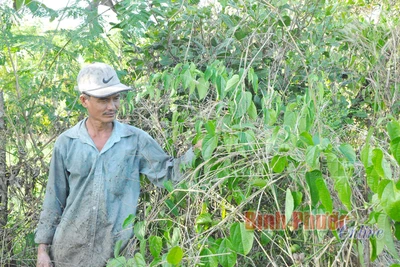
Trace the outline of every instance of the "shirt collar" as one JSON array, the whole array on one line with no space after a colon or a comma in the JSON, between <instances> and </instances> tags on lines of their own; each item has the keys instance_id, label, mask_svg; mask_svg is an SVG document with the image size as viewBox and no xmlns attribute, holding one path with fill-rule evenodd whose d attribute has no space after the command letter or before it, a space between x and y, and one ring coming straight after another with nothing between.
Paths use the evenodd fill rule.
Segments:
<instances>
[{"instance_id":1,"label":"shirt collar","mask_svg":"<svg viewBox=\"0 0 400 267\"><path fill-rule=\"evenodd\" d=\"M105 151L113 145L121 140L121 138L133 135L135 133L133 127L129 127L129 126L121 123L114 119L113 124L113 130L111 135L105 146L102 151ZM89 135L86 126L87 117L78 123L68 131L64 134L70 138L80 139L83 143L87 143L93 146L93 141Z\"/></svg>"}]
</instances>

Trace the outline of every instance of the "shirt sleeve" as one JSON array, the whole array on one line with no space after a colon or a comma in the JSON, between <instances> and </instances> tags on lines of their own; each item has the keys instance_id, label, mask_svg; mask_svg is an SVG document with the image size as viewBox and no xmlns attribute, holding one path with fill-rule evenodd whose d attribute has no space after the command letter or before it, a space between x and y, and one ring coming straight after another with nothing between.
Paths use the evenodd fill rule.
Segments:
<instances>
[{"instance_id":1,"label":"shirt sleeve","mask_svg":"<svg viewBox=\"0 0 400 267\"><path fill-rule=\"evenodd\" d=\"M50 165L49 174L43 206L35 236L35 242L38 243L51 244L52 242L55 231L58 225L65 206L69 190L67 179L67 172L64 166L63 158L60 152L58 141L56 142L53 153Z\"/></svg>"},{"instance_id":2,"label":"shirt sleeve","mask_svg":"<svg viewBox=\"0 0 400 267\"><path fill-rule=\"evenodd\" d=\"M140 173L146 175L149 180L154 184L159 187L164 187L164 182L170 180L175 183L183 179L183 174L180 170L181 164L188 164L192 162L195 156L192 147L183 155L179 158L175 159L166 154L157 142L148 135L148 139L144 143L143 147L139 150L140 162Z\"/></svg>"}]
</instances>

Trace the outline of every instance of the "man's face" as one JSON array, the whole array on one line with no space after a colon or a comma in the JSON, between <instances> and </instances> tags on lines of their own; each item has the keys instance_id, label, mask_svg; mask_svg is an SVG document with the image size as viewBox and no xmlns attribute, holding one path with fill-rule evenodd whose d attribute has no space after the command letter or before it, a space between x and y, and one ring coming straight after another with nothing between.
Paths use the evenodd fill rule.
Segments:
<instances>
[{"instance_id":1,"label":"man's face","mask_svg":"<svg viewBox=\"0 0 400 267\"><path fill-rule=\"evenodd\" d=\"M87 108L88 112L90 118L104 123L111 122L116 118L116 115L120 105L120 94L118 93L107 97L101 98L91 96L83 95L80 96L80 99L84 107Z\"/></svg>"}]
</instances>

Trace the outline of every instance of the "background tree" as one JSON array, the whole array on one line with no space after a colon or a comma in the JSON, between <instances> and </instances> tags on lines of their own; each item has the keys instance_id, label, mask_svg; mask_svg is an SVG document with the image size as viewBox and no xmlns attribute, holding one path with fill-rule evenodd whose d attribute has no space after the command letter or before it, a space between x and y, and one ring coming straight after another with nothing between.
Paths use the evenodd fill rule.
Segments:
<instances>
[{"instance_id":1,"label":"background tree","mask_svg":"<svg viewBox=\"0 0 400 267\"><path fill-rule=\"evenodd\" d=\"M198 266L265 266L363 266L394 265L399 263L399 167L400 155L398 151L400 139L398 83L398 22L399 3L392 1L279 1L155 1L123 1L112 3L120 23L106 23L97 9L98 0L90 9L74 4L56 12L35 1L15 2L16 10L2 5L2 34L0 56L0 78L4 95L5 141L1 143L6 153L6 175L2 176L8 187L5 231L2 264L13 260L23 266L34 266L35 248L33 237L47 178L47 168L53 142L58 135L84 117L74 88L76 75L83 62L102 61L115 65L124 82L136 88L124 97L119 119L148 131L172 155L178 155L198 139L203 138L203 147L196 161L187 170L187 179L174 189L168 183L164 191L157 190L143 178L142 183L143 192L137 216L127 218L126 225L134 222L135 238L125 251L115 250L115 257L108 266L123 266L128 263L134 266ZM244 213L249 210L263 214L274 214L278 211L290 218L294 211L312 214L338 213L351 217L348 226L359 230L360 225L384 231L383 238L342 238L339 231L310 231L288 227L276 231L264 230L249 231L244 228ZM79 17L84 22L75 29L42 31L39 27L27 26L22 22L25 16L58 18Z\"/></svg>"}]
</instances>

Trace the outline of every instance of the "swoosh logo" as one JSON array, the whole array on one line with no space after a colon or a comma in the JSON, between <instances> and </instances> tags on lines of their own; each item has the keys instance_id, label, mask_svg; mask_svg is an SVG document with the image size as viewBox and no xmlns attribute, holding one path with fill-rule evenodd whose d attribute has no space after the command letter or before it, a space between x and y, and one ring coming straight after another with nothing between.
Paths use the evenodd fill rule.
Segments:
<instances>
[{"instance_id":1,"label":"swoosh logo","mask_svg":"<svg viewBox=\"0 0 400 267\"><path fill-rule=\"evenodd\" d=\"M110 78L106 80L104 77L102 81L104 82L102 83L108 84L106 83L110 82L113 77L112 75Z\"/></svg>"}]
</instances>

